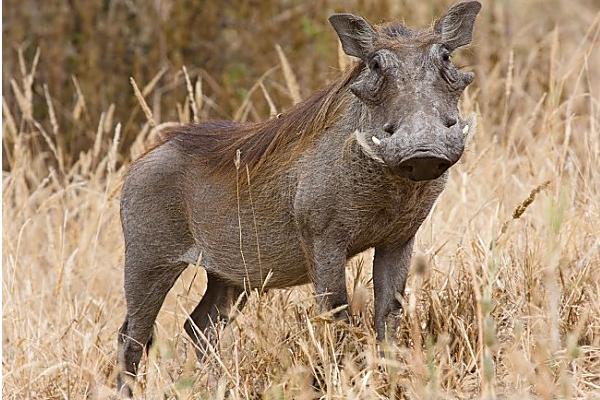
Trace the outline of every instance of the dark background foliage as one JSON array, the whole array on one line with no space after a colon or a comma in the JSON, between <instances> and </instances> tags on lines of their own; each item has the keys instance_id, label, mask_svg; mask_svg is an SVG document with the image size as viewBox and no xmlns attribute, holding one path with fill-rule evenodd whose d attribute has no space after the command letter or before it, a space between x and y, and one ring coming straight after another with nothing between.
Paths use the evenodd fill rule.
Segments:
<instances>
[{"instance_id":1,"label":"dark background foliage","mask_svg":"<svg viewBox=\"0 0 600 400\"><path fill-rule=\"evenodd\" d=\"M19 50L29 65L39 47L41 54L33 87L33 118L45 126L49 124L43 84L47 84L62 132L57 141L67 162L73 163L81 152L91 147L96 135L99 115L114 105L114 120L122 123L121 154L126 152L146 120L133 93L129 78L133 77L142 88L161 72L160 78L146 98L158 122L179 120L177 104L187 94L181 67L186 65L193 82L200 78L206 103L202 115L202 119L232 119L254 83L280 61L274 46L279 43L293 67L303 97L319 87L338 73L337 39L326 18L334 11L350 11L361 14L374 23L395 19L408 20L413 25L427 26L453 2L443 0L430 2L401 0L318 0L310 1L288 0L234 0L212 1L170 0L44 0L5 0L3 4L3 96L8 109L16 113L16 100L11 91L10 80L21 77ZM512 47L516 53L526 53L530 50L512 42L521 29L528 26L526 9L508 19L507 12L519 9L519 1L489 1L475 32L489 40L461 54L463 63L477 65L478 72L488 74L507 69L507 48ZM536 40L543 41L556 22L557 15L569 15L587 7L594 0L581 0L579 6L566 7L564 1L539 1L535 26L525 29ZM266 75L264 82L276 105L283 108L292 104L280 68ZM268 105L257 91L248 119L265 118L268 114ZM539 87L531 87L533 97L547 89L542 82ZM548 69L549 60L537 59L539 70ZM564 14L546 11L554 6L564 9ZM75 104L83 98L84 104L74 113ZM536 6L536 2L528 2L529 9Z\"/></svg>"}]
</instances>

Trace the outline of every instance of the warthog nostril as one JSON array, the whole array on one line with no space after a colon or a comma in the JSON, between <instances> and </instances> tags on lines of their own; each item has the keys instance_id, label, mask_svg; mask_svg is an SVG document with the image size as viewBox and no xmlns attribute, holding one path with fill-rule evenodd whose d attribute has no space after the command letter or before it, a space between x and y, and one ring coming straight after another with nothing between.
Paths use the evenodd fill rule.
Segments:
<instances>
[{"instance_id":1,"label":"warthog nostril","mask_svg":"<svg viewBox=\"0 0 600 400\"><path fill-rule=\"evenodd\" d=\"M414 167L411 165L401 165L400 168L403 172L407 173L411 173L413 171Z\"/></svg>"},{"instance_id":2,"label":"warthog nostril","mask_svg":"<svg viewBox=\"0 0 600 400\"><path fill-rule=\"evenodd\" d=\"M438 163L438 171L442 171L442 172L446 170L450 167L450 163L445 161Z\"/></svg>"}]
</instances>

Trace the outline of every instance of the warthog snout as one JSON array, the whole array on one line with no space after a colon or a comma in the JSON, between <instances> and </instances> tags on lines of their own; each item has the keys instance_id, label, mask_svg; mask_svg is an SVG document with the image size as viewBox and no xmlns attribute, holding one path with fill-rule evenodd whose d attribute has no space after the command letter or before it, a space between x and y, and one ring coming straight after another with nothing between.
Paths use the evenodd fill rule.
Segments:
<instances>
[{"instance_id":1,"label":"warthog snout","mask_svg":"<svg viewBox=\"0 0 600 400\"><path fill-rule=\"evenodd\" d=\"M396 175L415 181L423 181L437 179L442 175L461 158L474 121L474 116L467 121L459 121L448 128L435 127L411 133L411 129L398 130L390 136L386 137L386 133L380 133L376 135L369 135L366 131L354 131L355 138L365 154L377 162L386 166Z\"/></svg>"},{"instance_id":2,"label":"warthog snout","mask_svg":"<svg viewBox=\"0 0 600 400\"><path fill-rule=\"evenodd\" d=\"M474 122L472 118L468 121L458 121L451 126L442 128L437 126L430 127L423 129L415 129L410 127L398 130L388 137L381 137L387 134L372 135L369 141L366 132L355 131L356 138L365 153L378 162L385 165L397 175L414 181L423 181L436 179L442 175L459 160L462 155L471 126Z\"/></svg>"},{"instance_id":3,"label":"warthog snout","mask_svg":"<svg viewBox=\"0 0 600 400\"><path fill-rule=\"evenodd\" d=\"M444 156L437 155L430 151L420 151L402 160L395 169L400 176L416 181L431 180L439 177L454 163Z\"/></svg>"}]
</instances>

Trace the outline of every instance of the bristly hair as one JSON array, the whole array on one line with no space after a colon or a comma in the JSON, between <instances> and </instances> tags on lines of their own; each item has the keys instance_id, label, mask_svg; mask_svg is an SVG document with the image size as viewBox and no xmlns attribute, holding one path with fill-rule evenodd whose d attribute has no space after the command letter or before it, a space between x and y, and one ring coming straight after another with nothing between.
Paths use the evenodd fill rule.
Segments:
<instances>
[{"instance_id":1,"label":"bristly hair","mask_svg":"<svg viewBox=\"0 0 600 400\"><path fill-rule=\"evenodd\" d=\"M377 27L379 35L376 47L381 48L392 48L402 46L420 46L432 44L440 39L436 36L432 28L421 30L415 30L397 22L391 22Z\"/></svg>"},{"instance_id":2,"label":"bristly hair","mask_svg":"<svg viewBox=\"0 0 600 400\"><path fill-rule=\"evenodd\" d=\"M242 123L230 121L213 121L197 124L190 124L169 129L161 134L161 145L168 142L173 143L183 152L204 162L209 168L211 173L231 177L238 176L234 162L236 151L240 152L239 166L243 171L247 167L253 176L258 170L269 173L283 169L292 161L298 158L337 118L349 97L345 95L348 86L360 73L364 66L364 62L360 61L342 77L325 88L317 92L277 117L261 122ZM432 31L416 31L397 23L391 23L376 27L379 32L377 47L386 47L390 48L412 44L421 45L429 43L436 39Z\"/></svg>"},{"instance_id":3,"label":"bristly hair","mask_svg":"<svg viewBox=\"0 0 600 400\"><path fill-rule=\"evenodd\" d=\"M212 173L233 177L237 176L234 162L237 150L240 151L240 167L243 171L247 166L252 174L260 169L270 172L284 168L288 162L295 159L320 135L333 123L340 108L344 106L344 94L348 85L360 72L364 65L361 61L340 79L274 118L261 122L242 123L230 121L215 121L172 128L162 133L160 145L169 142L175 144L183 153L197 158L206 163Z\"/></svg>"},{"instance_id":4,"label":"bristly hair","mask_svg":"<svg viewBox=\"0 0 600 400\"><path fill-rule=\"evenodd\" d=\"M418 32L400 23L392 22L379 26L378 29L379 33L391 39L397 39L414 38Z\"/></svg>"}]
</instances>

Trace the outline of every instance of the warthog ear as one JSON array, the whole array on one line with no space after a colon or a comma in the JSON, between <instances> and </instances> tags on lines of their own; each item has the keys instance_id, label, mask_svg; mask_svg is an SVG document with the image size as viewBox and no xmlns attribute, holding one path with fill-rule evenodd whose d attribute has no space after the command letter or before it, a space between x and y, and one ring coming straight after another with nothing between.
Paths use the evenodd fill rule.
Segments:
<instances>
[{"instance_id":1,"label":"warthog ear","mask_svg":"<svg viewBox=\"0 0 600 400\"><path fill-rule=\"evenodd\" d=\"M467 45L471 42L475 19L481 8L481 4L477 1L466 1L453 5L444 16L437 20L434 26L434 32L442 36L442 41L451 52L459 47Z\"/></svg>"},{"instance_id":2,"label":"warthog ear","mask_svg":"<svg viewBox=\"0 0 600 400\"><path fill-rule=\"evenodd\" d=\"M343 49L346 54L352 56L365 60L368 55L373 51L373 43L376 33L372 26L366 20L361 17L346 13L336 14L329 17L329 21L338 34Z\"/></svg>"}]
</instances>

